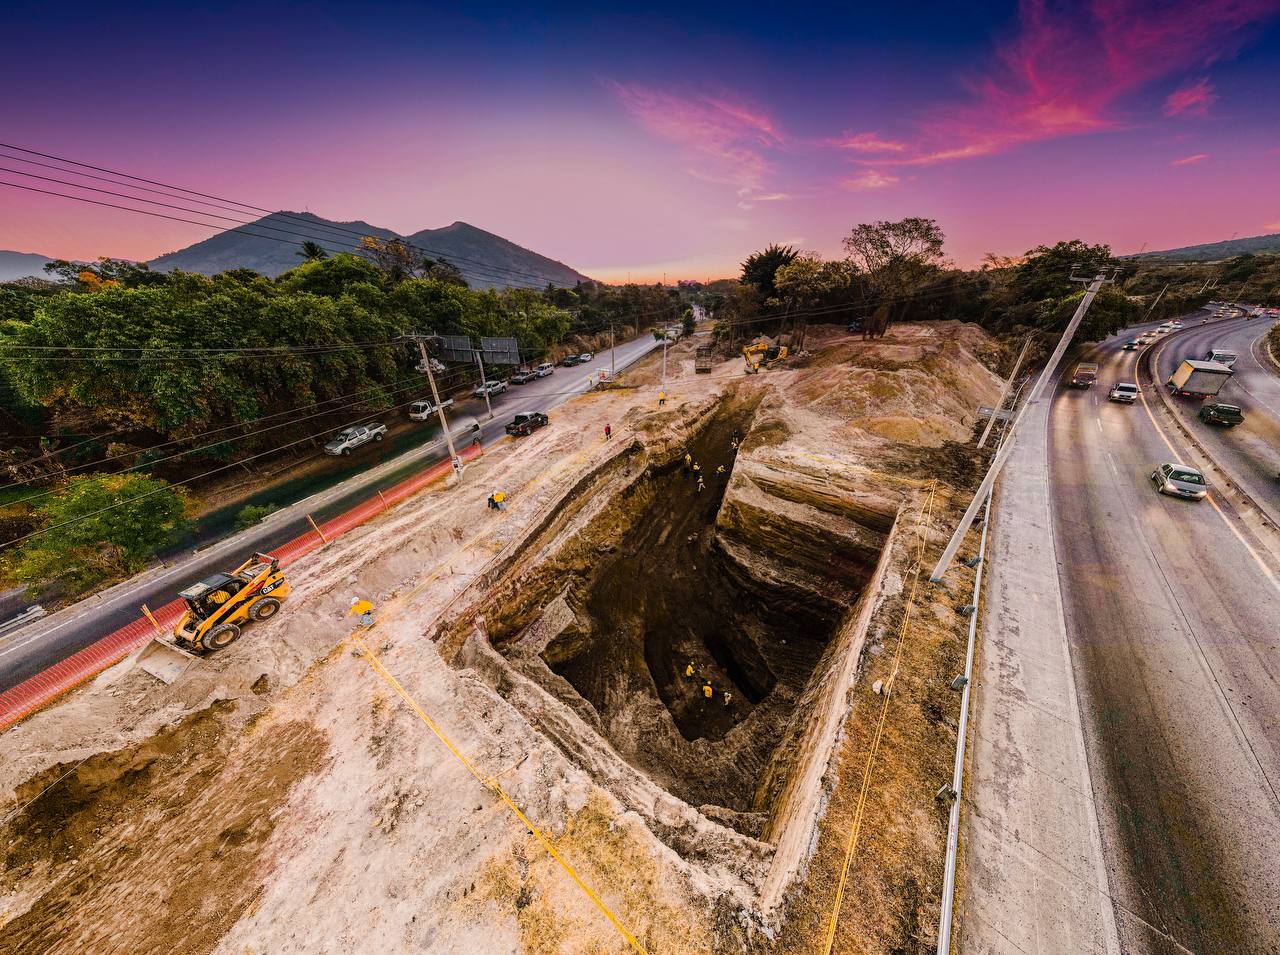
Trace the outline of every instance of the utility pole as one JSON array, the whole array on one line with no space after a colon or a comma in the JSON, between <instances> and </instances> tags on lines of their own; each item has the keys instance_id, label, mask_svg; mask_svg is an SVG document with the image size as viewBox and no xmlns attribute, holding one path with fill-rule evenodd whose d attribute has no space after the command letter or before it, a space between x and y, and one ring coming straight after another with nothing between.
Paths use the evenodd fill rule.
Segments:
<instances>
[{"instance_id":1,"label":"utility pole","mask_svg":"<svg viewBox=\"0 0 1280 955\"><path fill-rule=\"evenodd\" d=\"M1022 348L1018 354L1011 372L1002 389L1001 394L993 413L988 420L977 446L980 450L984 446L997 419L998 413L1002 409L1025 356L1034 337L1033 335L1028 335L1024 341Z\"/></svg>"},{"instance_id":2,"label":"utility pole","mask_svg":"<svg viewBox=\"0 0 1280 955\"><path fill-rule=\"evenodd\" d=\"M431 361L422 338L418 337L417 341L423 365L426 371L440 423L446 440L452 465L456 475L460 481L462 473L462 462L455 449L449 427L443 409L431 366Z\"/></svg>"},{"instance_id":3,"label":"utility pole","mask_svg":"<svg viewBox=\"0 0 1280 955\"><path fill-rule=\"evenodd\" d=\"M972 523L1014 447L1017 430L1028 409L1038 401L1053 376L1074 335L1102 286L1114 281L1119 268L1102 268L1092 280L1077 278L1073 273L1071 281L1089 282L1085 295L1041 373L1014 418L1003 442L960 522L930 575L930 580L935 583L941 580Z\"/></svg>"},{"instance_id":4,"label":"utility pole","mask_svg":"<svg viewBox=\"0 0 1280 955\"><path fill-rule=\"evenodd\" d=\"M661 380L663 388L665 388L665 384L667 365L667 356L668 334L666 327L663 330L663 350L662 373Z\"/></svg>"},{"instance_id":5,"label":"utility pole","mask_svg":"<svg viewBox=\"0 0 1280 955\"><path fill-rule=\"evenodd\" d=\"M614 381L616 373L616 355L615 332L615 324L611 319L611 344L610 348L611 356L611 361L610 380Z\"/></svg>"},{"instance_id":6,"label":"utility pole","mask_svg":"<svg viewBox=\"0 0 1280 955\"><path fill-rule=\"evenodd\" d=\"M492 419L493 415L486 375L479 349L473 349L473 353L477 361L481 377L481 388L483 392L488 412L488 418Z\"/></svg>"},{"instance_id":7,"label":"utility pole","mask_svg":"<svg viewBox=\"0 0 1280 955\"><path fill-rule=\"evenodd\" d=\"M1156 306L1171 283L1166 283L1166 285L1160 292L1147 311L1142 320L1139 324L1145 323L1153 312Z\"/></svg>"}]
</instances>

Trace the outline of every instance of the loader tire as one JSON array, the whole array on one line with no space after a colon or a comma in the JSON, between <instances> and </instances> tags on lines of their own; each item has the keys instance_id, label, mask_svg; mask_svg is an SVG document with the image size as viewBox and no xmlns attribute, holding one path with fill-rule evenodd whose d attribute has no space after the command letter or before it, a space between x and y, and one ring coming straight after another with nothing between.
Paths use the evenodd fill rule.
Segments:
<instances>
[{"instance_id":1,"label":"loader tire","mask_svg":"<svg viewBox=\"0 0 1280 955\"><path fill-rule=\"evenodd\" d=\"M200 640L201 647L205 652L210 652L223 649L240 637L240 628L230 624L222 624L212 628L203 635Z\"/></svg>"},{"instance_id":2,"label":"loader tire","mask_svg":"<svg viewBox=\"0 0 1280 955\"><path fill-rule=\"evenodd\" d=\"M249 609L249 616L256 621L260 621L269 619L277 613L281 606L280 600L270 597L264 597L253 603Z\"/></svg>"}]
</instances>

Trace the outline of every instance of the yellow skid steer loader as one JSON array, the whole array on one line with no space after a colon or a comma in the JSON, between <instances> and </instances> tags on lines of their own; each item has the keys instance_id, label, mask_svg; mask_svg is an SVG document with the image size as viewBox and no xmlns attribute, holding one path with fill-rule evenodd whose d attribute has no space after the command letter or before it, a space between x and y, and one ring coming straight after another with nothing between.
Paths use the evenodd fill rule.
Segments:
<instances>
[{"instance_id":1,"label":"yellow skid steer loader","mask_svg":"<svg viewBox=\"0 0 1280 955\"><path fill-rule=\"evenodd\" d=\"M198 656L227 647L241 635L241 627L248 621L269 619L276 614L290 589L276 558L268 554L255 553L251 558L230 573L219 573L200 581L180 593L188 607L174 627L171 639L154 638L141 652L136 661L141 668L167 684L175 681Z\"/></svg>"}]
</instances>

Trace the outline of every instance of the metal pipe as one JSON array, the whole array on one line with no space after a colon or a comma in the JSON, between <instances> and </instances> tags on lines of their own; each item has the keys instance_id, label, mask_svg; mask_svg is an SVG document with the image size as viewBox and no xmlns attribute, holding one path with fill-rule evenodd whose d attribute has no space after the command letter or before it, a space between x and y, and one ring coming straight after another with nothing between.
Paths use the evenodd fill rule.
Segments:
<instances>
[{"instance_id":1,"label":"metal pipe","mask_svg":"<svg viewBox=\"0 0 1280 955\"><path fill-rule=\"evenodd\" d=\"M968 717L970 704L977 627L979 614L976 610L969 618L968 642L964 675L952 786L953 795L950 811L937 954L949 955L953 919L960 816ZM978 554L972 602L975 607L979 607L987 537L990 524L990 510L993 491L989 489L983 513L983 525Z\"/></svg>"}]
</instances>

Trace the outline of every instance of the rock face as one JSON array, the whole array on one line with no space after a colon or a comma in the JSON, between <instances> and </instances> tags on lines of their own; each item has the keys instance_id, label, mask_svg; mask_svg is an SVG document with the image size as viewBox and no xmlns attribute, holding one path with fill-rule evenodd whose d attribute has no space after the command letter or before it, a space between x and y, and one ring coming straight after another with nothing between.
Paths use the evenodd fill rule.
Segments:
<instances>
[{"instance_id":1,"label":"rock face","mask_svg":"<svg viewBox=\"0 0 1280 955\"><path fill-rule=\"evenodd\" d=\"M893 505L866 492L857 482L858 475L835 476L812 464L806 465L762 449L740 457L716 522L716 541L726 558L726 566L743 587L768 595L779 611L830 621L838 620L860 593L883 547L885 535L892 525Z\"/></svg>"}]
</instances>

